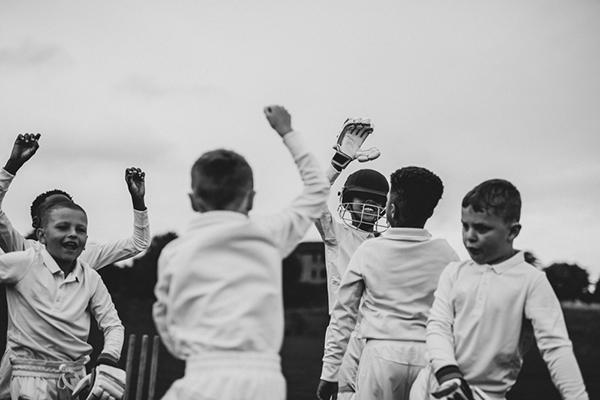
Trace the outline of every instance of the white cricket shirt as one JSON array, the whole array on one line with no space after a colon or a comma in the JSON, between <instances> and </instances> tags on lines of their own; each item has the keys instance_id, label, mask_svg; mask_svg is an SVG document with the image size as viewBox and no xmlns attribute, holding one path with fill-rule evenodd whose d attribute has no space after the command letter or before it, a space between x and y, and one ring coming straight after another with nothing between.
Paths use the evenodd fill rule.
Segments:
<instances>
[{"instance_id":1,"label":"white cricket shirt","mask_svg":"<svg viewBox=\"0 0 600 400\"><path fill-rule=\"evenodd\" d=\"M375 237L373 233L367 232L350 227L333 217L332 213L327 206L315 224L320 235L324 243L325 253L325 260L327 276L327 284L329 312L331 315L335 301L335 297L340 285L341 279L347 268L349 261L356 250L365 240ZM339 174L333 167L329 166L327 173L328 178L331 185L336 180Z\"/></svg>"},{"instance_id":2,"label":"white cricket shirt","mask_svg":"<svg viewBox=\"0 0 600 400\"><path fill-rule=\"evenodd\" d=\"M471 260L452 263L445 268L440 278L427 326L427 341L428 353L435 372L446 365L457 365L468 382L480 388L495 398L503 398L514 383L520 371L523 355L518 348L524 320L531 322L538 347L547 365L554 383L565 400L588 399L578 366L574 357L559 303L544 273L524 261L523 253L519 252L509 259L495 265L479 265Z\"/></svg>"},{"instance_id":3,"label":"white cricket shirt","mask_svg":"<svg viewBox=\"0 0 600 400\"><path fill-rule=\"evenodd\" d=\"M449 262L459 259L445 239L433 239L427 230L410 228L390 228L379 237L364 242L356 251L342 280L326 335L321 379L333 382L337 381L337 375L351 333L358 319L362 320L359 331L361 337L368 339L402 340L424 342L426 321L440 273Z\"/></svg>"},{"instance_id":4,"label":"white cricket shirt","mask_svg":"<svg viewBox=\"0 0 600 400\"><path fill-rule=\"evenodd\" d=\"M302 193L287 207L279 213L263 218L248 217L240 213L228 211L213 211L197 214L181 236L166 246L159 259L158 280L155 290L157 299L153 311L155 323L163 341L172 354L181 359L199 357L208 352L230 351L266 353L278 356L283 338L283 310L281 272L282 259L292 251L324 207L329 191L329 185L315 158L304 146L299 133L290 131L283 139L298 167L304 186Z\"/></svg>"},{"instance_id":5,"label":"white cricket shirt","mask_svg":"<svg viewBox=\"0 0 600 400\"><path fill-rule=\"evenodd\" d=\"M0 256L0 283L6 284L6 292L9 314L9 323L7 333L7 352L3 358L2 363L8 362L11 355L32 359L58 361L76 361L88 357L93 347L87 342L90 327L91 315L95 318L104 336L104 347L102 352L119 359L124 336L124 330L109 293L98 273L79 260L73 271L66 276L51 256L45 249L36 246L24 251L8 253Z\"/></svg>"}]
</instances>

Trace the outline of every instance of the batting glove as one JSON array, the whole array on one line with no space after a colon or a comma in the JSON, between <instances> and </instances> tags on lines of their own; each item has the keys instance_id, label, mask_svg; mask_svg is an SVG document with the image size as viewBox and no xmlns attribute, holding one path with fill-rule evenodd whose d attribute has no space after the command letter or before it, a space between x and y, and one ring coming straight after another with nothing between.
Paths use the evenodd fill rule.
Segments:
<instances>
[{"instance_id":1,"label":"batting glove","mask_svg":"<svg viewBox=\"0 0 600 400\"><path fill-rule=\"evenodd\" d=\"M373 148L363 150L361 147L365 140L373 131L373 125L369 119L355 118L349 118L344 123L342 130L337 139L335 146L333 147L336 152L331 161L332 165L338 172L346 168L349 163L355 159L359 159L359 162L364 162L376 159L380 156L380 150Z\"/></svg>"},{"instance_id":2,"label":"batting glove","mask_svg":"<svg viewBox=\"0 0 600 400\"><path fill-rule=\"evenodd\" d=\"M453 378L441 384L440 385L438 390L432 393L433 396L438 399L444 398L450 400L474 400L473 394L471 389L466 380L462 378Z\"/></svg>"},{"instance_id":3,"label":"batting glove","mask_svg":"<svg viewBox=\"0 0 600 400\"><path fill-rule=\"evenodd\" d=\"M82 379L75 387L72 395L74 399L83 400L111 399L119 400L123 398L126 384L126 372L115 366L102 363L96 366L91 373ZM98 362L102 362L100 358Z\"/></svg>"}]
</instances>

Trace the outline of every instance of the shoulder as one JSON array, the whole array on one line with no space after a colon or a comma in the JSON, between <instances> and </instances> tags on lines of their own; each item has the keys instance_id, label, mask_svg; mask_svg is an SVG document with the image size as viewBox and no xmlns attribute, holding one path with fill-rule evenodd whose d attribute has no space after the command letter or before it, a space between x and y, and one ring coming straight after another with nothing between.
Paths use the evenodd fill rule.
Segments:
<instances>
[{"instance_id":1,"label":"shoulder","mask_svg":"<svg viewBox=\"0 0 600 400\"><path fill-rule=\"evenodd\" d=\"M449 243L446 239L442 238L435 238L431 240L432 245L436 246L437 251L443 256L448 258L451 262L458 262L461 260L455 250Z\"/></svg>"}]
</instances>

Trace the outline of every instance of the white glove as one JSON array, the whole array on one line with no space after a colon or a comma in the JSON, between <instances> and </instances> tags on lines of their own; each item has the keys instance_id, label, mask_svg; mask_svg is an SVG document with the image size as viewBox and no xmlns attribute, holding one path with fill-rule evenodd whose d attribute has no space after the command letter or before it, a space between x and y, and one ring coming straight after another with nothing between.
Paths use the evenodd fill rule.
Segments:
<instances>
[{"instance_id":1,"label":"white glove","mask_svg":"<svg viewBox=\"0 0 600 400\"><path fill-rule=\"evenodd\" d=\"M336 152L331 162L333 167L338 171L344 169L352 160L357 159L361 162L369 161L377 158L380 154L379 150L375 148L361 150L362 145L366 139L373 131L373 125L369 119L355 118L350 118L345 121L341 132L338 136L334 149Z\"/></svg>"},{"instance_id":2,"label":"white glove","mask_svg":"<svg viewBox=\"0 0 600 400\"><path fill-rule=\"evenodd\" d=\"M104 364L99 364L93 371L81 380L78 383L73 390L73 398L81 400L88 400L111 399L119 400L123 398L125 390L126 380L126 373L124 370Z\"/></svg>"},{"instance_id":3,"label":"white glove","mask_svg":"<svg viewBox=\"0 0 600 400\"><path fill-rule=\"evenodd\" d=\"M464 379L454 378L444 382L439 386L438 390L432 393L433 397L437 399L458 400L474 400L473 394L467 382Z\"/></svg>"}]
</instances>

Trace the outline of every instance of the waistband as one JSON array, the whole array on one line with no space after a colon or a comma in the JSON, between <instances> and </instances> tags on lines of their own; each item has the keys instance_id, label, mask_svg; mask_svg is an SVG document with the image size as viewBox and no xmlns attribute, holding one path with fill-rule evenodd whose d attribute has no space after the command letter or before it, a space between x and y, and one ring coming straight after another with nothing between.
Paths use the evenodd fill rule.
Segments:
<instances>
[{"instance_id":1,"label":"waistband","mask_svg":"<svg viewBox=\"0 0 600 400\"><path fill-rule=\"evenodd\" d=\"M186 371L212 370L220 368L230 368L247 370L254 369L277 371L281 370L279 354L253 352L221 351L211 351L198 354L191 357L186 360Z\"/></svg>"},{"instance_id":2,"label":"waistband","mask_svg":"<svg viewBox=\"0 0 600 400\"><path fill-rule=\"evenodd\" d=\"M35 377L49 379L58 379L58 388L63 389L67 388L72 389L74 381L85 375L85 364L83 359L74 362L62 361L52 361L11 357L10 360L12 367L12 377Z\"/></svg>"}]
</instances>

